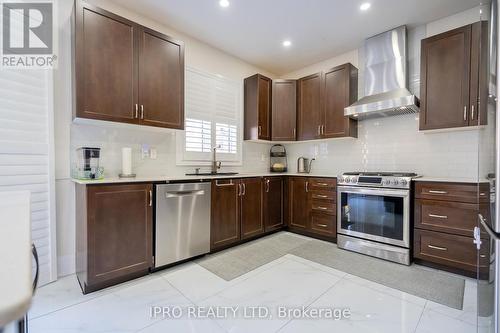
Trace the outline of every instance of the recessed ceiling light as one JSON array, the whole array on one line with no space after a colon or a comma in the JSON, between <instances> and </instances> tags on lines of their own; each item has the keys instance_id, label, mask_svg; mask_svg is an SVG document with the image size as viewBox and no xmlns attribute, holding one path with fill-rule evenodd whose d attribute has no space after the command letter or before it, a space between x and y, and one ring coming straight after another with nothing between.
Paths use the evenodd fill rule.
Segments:
<instances>
[{"instance_id":1,"label":"recessed ceiling light","mask_svg":"<svg viewBox=\"0 0 500 333\"><path fill-rule=\"evenodd\" d=\"M225 8L229 6L230 4L228 0L220 0L219 3L220 6Z\"/></svg>"},{"instance_id":2,"label":"recessed ceiling light","mask_svg":"<svg viewBox=\"0 0 500 333\"><path fill-rule=\"evenodd\" d=\"M362 3L360 6L360 10L364 11L368 10L371 6L371 4L367 2L366 3Z\"/></svg>"},{"instance_id":3,"label":"recessed ceiling light","mask_svg":"<svg viewBox=\"0 0 500 333\"><path fill-rule=\"evenodd\" d=\"M291 42L290 40L284 40L282 43L283 46L286 47L290 47L292 43Z\"/></svg>"}]
</instances>

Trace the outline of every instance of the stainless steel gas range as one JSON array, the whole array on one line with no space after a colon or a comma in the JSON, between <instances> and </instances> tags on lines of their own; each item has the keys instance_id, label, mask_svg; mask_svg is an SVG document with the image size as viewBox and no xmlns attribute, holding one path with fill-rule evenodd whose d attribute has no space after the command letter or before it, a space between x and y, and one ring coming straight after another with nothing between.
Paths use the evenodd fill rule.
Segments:
<instances>
[{"instance_id":1,"label":"stainless steel gas range","mask_svg":"<svg viewBox=\"0 0 500 333\"><path fill-rule=\"evenodd\" d=\"M418 176L414 173L396 173L348 172L338 177L337 196L337 233L338 247L408 265L410 264L410 210L411 180Z\"/></svg>"}]
</instances>

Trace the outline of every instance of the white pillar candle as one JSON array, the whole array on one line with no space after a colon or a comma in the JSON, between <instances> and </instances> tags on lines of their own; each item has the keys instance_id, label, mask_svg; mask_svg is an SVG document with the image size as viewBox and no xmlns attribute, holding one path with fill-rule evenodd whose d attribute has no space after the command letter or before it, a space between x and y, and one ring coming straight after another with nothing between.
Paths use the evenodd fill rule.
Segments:
<instances>
[{"instance_id":1,"label":"white pillar candle","mask_svg":"<svg viewBox=\"0 0 500 333\"><path fill-rule=\"evenodd\" d=\"M125 175L131 175L132 173L132 148L128 147L124 147L123 149L122 147L122 174Z\"/></svg>"}]
</instances>

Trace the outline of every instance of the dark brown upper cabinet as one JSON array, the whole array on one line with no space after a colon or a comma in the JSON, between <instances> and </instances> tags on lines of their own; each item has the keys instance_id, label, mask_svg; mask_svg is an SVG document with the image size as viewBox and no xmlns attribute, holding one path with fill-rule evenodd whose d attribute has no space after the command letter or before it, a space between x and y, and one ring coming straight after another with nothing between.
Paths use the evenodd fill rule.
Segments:
<instances>
[{"instance_id":1,"label":"dark brown upper cabinet","mask_svg":"<svg viewBox=\"0 0 500 333\"><path fill-rule=\"evenodd\" d=\"M323 79L322 73L316 73L303 78L299 79L297 83L297 140L304 140L317 139L321 137L320 124L321 126L321 113L322 78Z\"/></svg>"},{"instance_id":2,"label":"dark brown upper cabinet","mask_svg":"<svg viewBox=\"0 0 500 333\"><path fill-rule=\"evenodd\" d=\"M478 22L473 24L462 27L424 39L421 43L421 95L420 130L425 130L472 126L486 124L487 93L487 63L488 41L487 22Z\"/></svg>"},{"instance_id":3,"label":"dark brown upper cabinet","mask_svg":"<svg viewBox=\"0 0 500 333\"><path fill-rule=\"evenodd\" d=\"M349 63L332 68L325 72L313 74L298 80L298 111L297 109L298 132L297 136L298 140L305 140L327 138L344 137L348 136L357 137L357 121L344 116L344 108L348 106L357 100L357 80L358 72L356 67Z\"/></svg>"},{"instance_id":4,"label":"dark brown upper cabinet","mask_svg":"<svg viewBox=\"0 0 500 333\"><path fill-rule=\"evenodd\" d=\"M323 74L323 82L324 87L323 92L323 121L321 131L321 138L348 137L357 137L357 120L344 116L344 108L352 104L357 100L358 82L358 70L352 64L349 63L332 68Z\"/></svg>"},{"instance_id":5,"label":"dark brown upper cabinet","mask_svg":"<svg viewBox=\"0 0 500 333\"><path fill-rule=\"evenodd\" d=\"M183 43L157 32L143 27L140 31L139 46L139 98L140 116L143 124L151 126L165 127L177 129L184 129L184 50Z\"/></svg>"},{"instance_id":6,"label":"dark brown upper cabinet","mask_svg":"<svg viewBox=\"0 0 500 333\"><path fill-rule=\"evenodd\" d=\"M74 38L73 48L74 60L74 106L73 117L180 129L184 128L184 44L158 32L151 30L124 18L89 4L83 1L77 0L75 4L75 12L73 28Z\"/></svg>"},{"instance_id":7,"label":"dark brown upper cabinet","mask_svg":"<svg viewBox=\"0 0 500 333\"><path fill-rule=\"evenodd\" d=\"M296 80L273 80L272 85L272 130L271 132L273 141L296 141Z\"/></svg>"},{"instance_id":8,"label":"dark brown upper cabinet","mask_svg":"<svg viewBox=\"0 0 500 333\"><path fill-rule=\"evenodd\" d=\"M272 80L260 74L256 74L244 80L244 140L271 140L271 116L272 94Z\"/></svg>"}]
</instances>

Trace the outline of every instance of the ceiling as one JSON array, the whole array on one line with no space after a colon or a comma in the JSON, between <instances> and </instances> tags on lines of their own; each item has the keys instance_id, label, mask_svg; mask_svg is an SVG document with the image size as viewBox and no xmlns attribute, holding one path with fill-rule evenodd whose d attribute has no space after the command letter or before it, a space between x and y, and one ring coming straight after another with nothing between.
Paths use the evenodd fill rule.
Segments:
<instances>
[{"instance_id":1,"label":"ceiling","mask_svg":"<svg viewBox=\"0 0 500 333\"><path fill-rule=\"evenodd\" d=\"M279 75L287 73L354 49L360 46L365 38L403 24L412 27L460 12L479 5L482 0L231 0L228 8L219 7L219 0L119 0L121 5L165 24L270 72ZM371 2L371 8L364 12L359 9L361 3L366 1ZM285 48L282 43L287 38L293 43L289 48Z\"/></svg>"}]
</instances>

